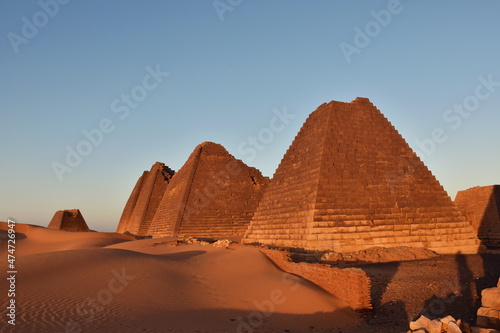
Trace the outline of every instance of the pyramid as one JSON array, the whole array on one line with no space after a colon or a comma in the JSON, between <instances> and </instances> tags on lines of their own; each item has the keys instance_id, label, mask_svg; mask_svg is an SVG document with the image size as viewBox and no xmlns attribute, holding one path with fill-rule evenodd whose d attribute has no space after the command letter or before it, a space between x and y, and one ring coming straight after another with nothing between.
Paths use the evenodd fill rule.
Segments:
<instances>
[{"instance_id":1,"label":"pyramid","mask_svg":"<svg viewBox=\"0 0 500 333\"><path fill-rule=\"evenodd\" d=\"M474 187L463 191L459 191L455 199L455 203L459 210L463 212L471 223L479 238L486 247L500 247L500 185L491 185L493 186Z\"/></svg>"},{"instance_id":2,"label":"pyramid","mask_svg":"<svg viewBox=\"0 0 500 333\"><path fill-rule=\"evenodd\" d=\"M215 143L205 142L197 146L184 165L172 178L165 192L147 234L157 237L179 236L218 237L243 236L266 187L269 179L261 175L260 171L245 164L228 153L224 147Z\"/></svg>"},{"instance_id":3,"label":"pyramid","mask_svg":"<svg viewBox=\"0 0 500 333\"><path fill-rule=\"evenodd\" d=\"M47 228L51 229L55 229L68 231L79 232L88 232L89 229L81 213L78 209L74 209L70 210L60 210L55 213Z\"/></svg>"},{"instance_id":4,"label":"pyramid","mask_svg":"<svg viewBox=\"0 0 500 333\"><path fill-rule=\"evenodd\" d=\"M117 228L117 232L122 233L127 232L134 235L145 236L169 182L175 172L162 163L156 162L152 167L150 171L145 171L138 180L128 200L124 209Z\"/></svg>"},{"instance_id":5,"label":"pyramid","mask_svg":"<svg viewBox=\"0 0 500 333\"><path fill-rule=\"evenodd\" d=\"M358 98L350 103L332 102L323 104L309 116L284 156L257 209L242 242L311 250L326 250L338 252L356 251L376 246L389 247L399 246L426 247L442 253L475 252L479 249L479 242L470 225L456 208L443 188L392 125L368 99Z\"/></svg>"}]
</instances>

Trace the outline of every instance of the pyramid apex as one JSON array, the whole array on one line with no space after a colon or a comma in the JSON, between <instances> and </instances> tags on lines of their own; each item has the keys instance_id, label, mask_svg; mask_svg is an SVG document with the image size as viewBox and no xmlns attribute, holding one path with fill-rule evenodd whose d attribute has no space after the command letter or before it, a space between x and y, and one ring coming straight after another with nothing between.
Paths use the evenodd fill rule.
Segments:
<instances>
[{"instance_id":1,"label":"pyramid apex","mask_svg":"<svg viewBox=\"0 0 500 333\"><path fill-rule=\"evenodd\" d=\"M66 209L62 210L59 210L59 212L68 213L73 216L75 216L80 213L79 209Z\"/></svg>"},{"instance_id":2,"label":"pyramid apex","mask_svg":"<svg viewBox=\"0 0 500 333\"><path fill-rule=\"evenodd\" d=\"M203 150L204 153L208 153L225 154L229 154L225 147L220 144L208 141L205 141L198 145L195 149L195 151L199 150L199 149Z\"/></svg>"},{"instance_id":3,"label":"pyramid apex","mask_svg":"<svg viewBox=\"0 0 500 333\"><path fill-rule=\"evenodd\" d=\"M368 103L372 104L370 100L369 99L369 98L362 97L358 97L351 102L352 103Z\"/></svg>"}]
</instances>

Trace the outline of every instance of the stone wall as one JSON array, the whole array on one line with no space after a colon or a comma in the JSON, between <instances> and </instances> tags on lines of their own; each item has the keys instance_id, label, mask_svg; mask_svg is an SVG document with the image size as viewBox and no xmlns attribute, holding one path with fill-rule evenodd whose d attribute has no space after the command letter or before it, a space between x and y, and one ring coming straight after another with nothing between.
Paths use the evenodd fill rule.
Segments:
<instances>
[{"instance_id":1,"label":"stone wall","mask_svg":"<svg viewBox=\"0 0 500 333\"><path fill-rule=\"evenodd\" d=\"M263 177L257 169L249 167L229 154L223 146L209 142L205 142L196 147L186 163L173 177L163 196L148 233L156 237L177 236L218 237L243 236L268 183L268 177Z\"/></svg>"},{"instance_id":2,"label":"stone wall","mask_svg":"<svg viewBox=\"0 0 500 333\"><path fill-rule=\"evenodd\" d=\"M244 238L243 242L313 250L332 250L336 252L348 252L361 250L375 246L390 247L398 246L425 247L441 253L463 253L478 252L479 241L463 214L458 211L443 188L394 127L368 99L358 98L351 103L333 102L322 105L309 116L283 158L260 203Z\"/></svg>"},{"instance_id":3,"label":"stone wall","mask_svg":"<svg viewBox=\"0 0 500 333\"><path fill-rule=\"evenodd\" d=\"M474 187L463 191L459 191L455 199L456 206L465 214L472 225L478 236L485 246L500 246L500 185L492 185L494 186Z\"/></svg>"},{"instance_id":4,"label":"stone wall","mask_svg":"<svg viewBox=\"0 0 500 333\"><path fill-rule=\"evenodd\" d=\"M343 300L356 310L368 310L372 308L371 301L371 294L370 290L371 286L369 278L363 270L356 268L352 268L340 269L321 264L295 263L290 260L290 252L281 250L261 249L262 252L281 269L286 272L300 276L314 283L333 295Z\"/></svg>"},{"instance_id":5,"label":"stone wall","mask_svg":"<svg viewBox=\"0 0 500 333\"><path fill-rule=\"evenodd\" d=\"M162 163L156 162L152 167L150 171L144 171L143 175L138 180L128 200L121 217L117 228L117 232L122 233L128 232L134 235L145 236L162 198L166 188L171 178L175 172Z\"/></svg>"}]
</instances>

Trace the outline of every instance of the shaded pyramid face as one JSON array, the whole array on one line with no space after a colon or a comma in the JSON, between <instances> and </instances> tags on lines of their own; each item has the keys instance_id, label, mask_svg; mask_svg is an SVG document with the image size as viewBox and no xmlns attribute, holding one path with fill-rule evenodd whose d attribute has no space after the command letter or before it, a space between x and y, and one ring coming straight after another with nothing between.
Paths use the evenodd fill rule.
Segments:
<instances>
[{"instance_id":1,"label":"shaded pyramid face","mask_svg":"<svg viewBox=\"0 0 500 333\"><path fill-rule=\"evenodd\" d=\"M51 229L55 229L68 231L79 232L88 232L89 229L81 213L78 209L74 209L70 210L60 210L55 213L47 228Z\"/></svg>"},{"instance_id":2,"label":"shaded pyramid face","mask_svg":"<svg viewBox=\"0 0 500 333\"><path fill-rule=\"evenodd\" d=\"M257 169L249 167L229 154L223 146L208 141L197 146L185 164L172 178L164 194L147 234L156 237L180 236L217 237L242 236L247 228L249 223L267 185L268 177L263 177Z\"/></svg>"},{"instance_id":3,"label":"shaded pyramid face","mask_svg":"<svg viewBox=\"0 0 500 333\"><path fill-rule=\"evenodd\" d=\"M476 252L479 244L469 224L455 207L442 187L387 119L366 99L358 98L351 103L333 102L322 105L309 116L283 158L262 199L243 240L246 243L255 243L313 250L330 250L340 252L355 251L375 246L402 246L427 247L443 253L466 252Z\"/></svg>"},{"instance_id":4,"label":"shaded pyramid face","mask_svg":"<svg viewBox=\"0 0 500 333\"><path fill-rule=\"evenodd\" d=\"M458 192L455 201L456 206L467 216L483 245L490 247L500 247L500 185L491 185L493 186L476 187L466 190Z\"/></svg>"},{"instance_id":5,"label":"shaded pyramid face","mask_svg":"<svg viewBox=\"0 0 500 333\"><path fill-rule=\"evenodd\" d=\"M144 171L143 175L138 180L127 202L121 217L117 228L117 232L122 233L127 233L140 236L145 236L162 198L166 188L171 178L175 172L162 163L156 162L152 167L150 171Z\"/></svg>"}]
</instances>

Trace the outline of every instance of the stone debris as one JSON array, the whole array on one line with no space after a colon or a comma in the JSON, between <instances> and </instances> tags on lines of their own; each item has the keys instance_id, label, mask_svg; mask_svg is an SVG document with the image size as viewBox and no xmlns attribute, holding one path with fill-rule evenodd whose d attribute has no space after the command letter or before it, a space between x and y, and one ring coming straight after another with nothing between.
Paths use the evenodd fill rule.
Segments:
<instances>
[{"instance_id":1,"label":"stone debris","mask_svg":"<svg viewBox=\"0 0 500 333\"><path fill-rule=\"evenodd\" d=\"M443 318L439 319L432 320L422 315L415 321L410 322L410 329L408 333L422 332L429 333L470 333L470 329L468 325L460 321L462 320L457 320L451 316L447 316Z\"/></svg>"},{"instance_id":2,"label":"stone debris","mask_svg":"<svg viewBox=\"0 0 500 333\"><path fill-rule=\"evenodd\" d=\"M428 249L420 248L414 248L402 246L400 247L387 248L377 247L361 251L342 253L330 252L326 252L321 256L321 261L326 263L333 264L370 263L378 263L394 261L416 260L421 259L426 259L438 256L438 254Z\"/></svg>"},{"instance_id":3,"label":"stone debris","mask_svg":"<svg viewBox=\"0 0 500 333\"><path fill-rule=\"evenodd\" d=\"M416 320L409 323L410 330L407 333L423 332L428 333L500 333L500 278L496 287L490 288L482 290L482 306L477 313L477 327L471 327L467 324L455 319L451 316L447 316L438 320L431 320L424 316L420 317Z\"/></svg>"},{"instance_id":4,"label":"stone debris","mask_svg":"<svg viewBox=\"0 0 500 333\"><path fill-rule=\"evenodd\" d=\"M223 247L227 248L233 243L232 241L227 239L222 239L224 240L218 240L212 244L213 246L218 247Z\"/></svg>"}]
</instances>

